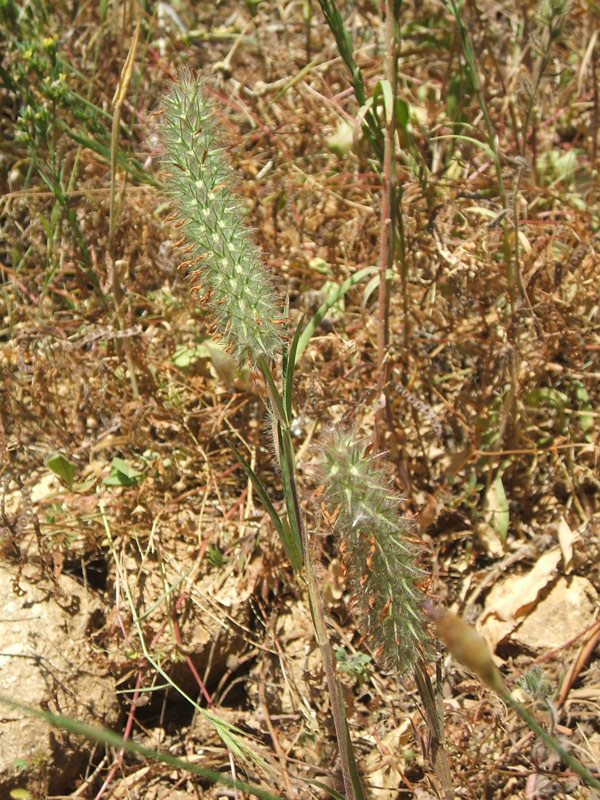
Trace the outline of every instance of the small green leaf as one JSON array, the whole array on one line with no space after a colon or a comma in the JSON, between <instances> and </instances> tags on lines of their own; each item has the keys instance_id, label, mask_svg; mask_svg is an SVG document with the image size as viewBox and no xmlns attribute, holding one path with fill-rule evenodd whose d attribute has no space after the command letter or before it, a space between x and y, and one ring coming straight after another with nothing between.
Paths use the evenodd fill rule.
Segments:
<instances>
[{"instance_id":1,"label":"small green leaf","mask_svg":"<svg viewBox=\"0 0 600 800\"><path fill-rule=\"evenodd\" d=\"M208 548L207 553L208 558L212 565L218 568L223 567L227 563L229 559L222 553L220 549L215 546L211 544Z\"/></svg>"},{"instance_id":2,"label":"small green leaf","mask_svg":"<svg viewBox=\"0 0 600 800\"><path fill-rule=\"evenodd\" d=\"M331 267L326 260L320 257L314 257L309 261L308 266L310 269L329 277L333 277L333 271Z\"/></svg>"},{"instance_id":3,"label":"small green leaf","mask_svg":"<svg viewBox=\"0 0 600 800\"><path fill-rule=\"evenodd\" d=\"M34 800L33 795L27 790L23 788L16 788L11 791L9 796L15 800Z\"/></svg>"},{"instance_id":4,"label":"small green leaf","mask_svg":"<svg viewBox=\"0 0 600 800\"><path fill-rule=\"evenodd\" d=\"M407 130L410 117L411 106L404 98L396 98L395 108L396 124L401 130L405 131Z\"/></svg>"},{"instance_id":5,"label":"small green leaf","mask_svg":"<svg viewBox=\"0 0 600 800\"><path fill-rule=\"evenodd\" d=\"M61 453L54 453L46 462L46 466L55 474L71 489L73 485L75 470L75 465L71 462Z\"/></svg>"},{"instance_id":6,"label":"small green leaf","mask_svg":"<svg viewBox=\"0 0 600 800\"><path fill-rule=\"evenodd\" d=\"M282 398L287 420L292 420L293 415L292 410L293 385L294 371L296 360L296 352L302 331L304 327L304 316L297 325L297 328L288 351L287 347L284 348L282 363L282 386L283 394Z\"/></svg>"},{"instance_id":7,"label":"small green leaf","mask_svg":"<svg viewBox=\"0 0 600 800\"><path fill-rule=\"evenodd\" d=\"M525 402L532 407L536 408L549 406L558 410L563 411L568 401L567 395L553 388L541 387L530 392L524 398Z\"/></svg>"},{"instance_id":8,"label":"small green leaf","mask_svg":"<svg viewBox=\"0 0 600 800\"><path fill-rule=\"evenodd\" d=\"M137 484L143 478L143 473L131 466L126 461L116 456L111 463L110 475L104 479L105 485L114 486L132 486Z\"/></svg>"},{"instance_id":9,"label":"small green leaf","mask_svg":"<svg viewBox=\"0 0 600 800\"><path fill-rule=\"evenodd\" d=\"M207 354L206 348L202 345L197 345L190 347L181 347L177 349L171 358L173 364L180 369L184 370L188 369L198 360L202 358L206 358Z\"/></svg>"},{"instance_id":10,"label":"small green leaf","mask_svg":"<svg viewBox=\"0 0 600 800\"><path fill-rule=\"evenodd\" d=\"M251 17L255 17L257 15L259 6L263 0L246 0L246 5L251 16Z\"/></svg>"},{"instance_id":11,"label":"small green leaf","mask_svg":"<svg viewBox=\"0 0 600 800\"><path fill-rule=\"evenodd\" d=\"M583 432L586 433L594 426L594 418L591 412L592 408L589 394L586 388L582 382L578 380L574 380L573 383L575 387L575 396L577 403L577 408L582 410L578 412L579 424Z\"/></svg>"},{"instance_id":12,"label":"small green leaf","mask_svg":"<svg viewBox=\"0 0 600 800\"><path fill-rule=\"evenodd\" d=\"M360 652L349 654L341 646L334 649L338 668L355 680L362 683L369 678L372 672L372 659L370 655Z\"/></svg>"},{"instance_id":13,"label":"small green leaf","mask_svg":"<svg viewBox=\"0 0 600 800\"><path fill-rule=\"evenodd\" d=\"M391 84L388 80L382 80L377 83L374 92L374 104L381 100L384 112L384 117L383 121L384 125L388 125L394 112L393 95Z\"/></svg>"}]
</instances>

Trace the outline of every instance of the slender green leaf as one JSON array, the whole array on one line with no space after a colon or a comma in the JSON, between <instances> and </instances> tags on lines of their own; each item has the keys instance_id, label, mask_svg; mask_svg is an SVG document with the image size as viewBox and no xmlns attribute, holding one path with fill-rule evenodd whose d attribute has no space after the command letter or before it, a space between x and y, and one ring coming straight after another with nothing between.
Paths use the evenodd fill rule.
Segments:
<instances>
[{"instance_id":1,"label":"slender green leaf","mask_svg":"<svg viewBox=\"0 0 600 800\"><path fill-rule=\"evenodd\" d=\"M283 402L288 421L292 419L292 409L293 381L297 349L303 329L304 317L302 317L297 327L288 353L286 350L283 368Z\"/></svg>"},{"instance_id":2,"label":"slender green leaf","mask_svg":"<svg viewBox=\"0 0 600 800\"><path fill-rule=\"evenodd\" d=\"M444 134L432 138L432 142L443 139L452 139L465 141L480 147L490 158L495 164L497 158L496 154L489 145L477 139L461 134Z\"/></svg>"},{"instance_id":3,"label":"slender green leaf","mask_svg":"<svg viewBox=\"0 0 600 800\"><path fill-rule=\"evenodd\" d=\"M270 368L264 357L258 359L258 366L265 380L268 394L273 414L282 424L289 425L289 419L286 415L286 410L273 378Z\"/></svg>"},{"instance_id":4,"label":"slender green leaf","mask_svg":"<svg viewBox=\"0 0 600 800\"><path fill-rule=\"evenodd\" d=\"M324 792L326 792L335 800L346 800L346 797L331 787L325 784L320 781L314 780L309 781L309 783Z\"/></svg>"},{"instance_id":5,"label":"slender green leaf","mask_svg":"<svg viewBox=\"0 0 600 800\"><path fill-rule=\"evenodd\" d=\"M295 487L295 469L293 449L289 432L278 422L277 429L278 436L277 443L279 450L283 489L288 515L290 541L298 554L302 565L301 524L300 509Z\"/></svg>"},{"instance_id":6,"label":"slender green leaf","mask_svg":"<svg viewBox=\"0 0 600 800\"><path fill-rule=\"evenodd\" d=\"M295 572L299 572L302 568L302 560L300 546L298 540L294 539L289 529L284 524L278 513L274 507L261 482L246 460L235 446L230 441L229 445L236 458L244 470L245 474L251 482L262 503L270 517L278 533L283 544L289 559Z\"/></svg>"},{"instance_id":7,"label":"slender green leaf","mask_svg":"<svg viewBox=\"0 0 600 800\"><path fill-rule=\"evenodd\" d=\"M408 128L408 124L410 119L410 109L411 111L410 103L403 98L396 97L396 101L395 106L396 124L398 128L406 132Z\"/></svg>"},{"instance_id":8,"label":"slender green leaf","mask_svg":"<svg viewBox=\"0 0 600 800\"><path fill-rule=\"evenodd\" d=\"M370 297L374 290L378 287L380 279L379 274L376 274L367 284L367 285L363 291L361 298L361 310L364 314L365 310ZM388 269L386 272L386 280L391 280L394 274L392 270Z\"/></svg>"},{"instance_id":9,"label":"slender green leaf","mask_svg":"<svg viewBox=\"0 0 600 800\"><path fill-rule=\"evenodd\" d=\"M394 108L393 93L391 85L388 80L381 80L376 84L374 92L374 106L376 106L380 100L383 106L384 116L383 122L386 126L389 125L394 113Z\"/></svg>"},{"instance_id":10,"label":"slender green leaf","mask_svg":"<svg viewBox=\"0 0 600 800\"><path fill-rule=\"evenodd\" d=\"M343 282L336 291L331 294L321 305L317 310L303 331L298 341L296 348L295 362L297 363L313 334L325 317L328 311L354 286L366 277L377 272L377 267L373 266L369 266L359 270Z\"/></svg>"},{"instance_id":11,"label":"slender green leaf","mask_svg":"<svg viewBox=\"0 0 600 800\"><path fill-rule=\"evenodd\" d=\"M156 751L130 740L126 740L118 734L108 729L94 726L66 717L48 712L16 701L0 694L0 702L11 707L44 720L52 726L106 745L142 756L200 776L214 783L223 784L250 794L263 800L285 800L280 795L276 795L255 785L239 780L235 780L227 775L184 760L165 752Z\"/></svg>"}]
</instances>

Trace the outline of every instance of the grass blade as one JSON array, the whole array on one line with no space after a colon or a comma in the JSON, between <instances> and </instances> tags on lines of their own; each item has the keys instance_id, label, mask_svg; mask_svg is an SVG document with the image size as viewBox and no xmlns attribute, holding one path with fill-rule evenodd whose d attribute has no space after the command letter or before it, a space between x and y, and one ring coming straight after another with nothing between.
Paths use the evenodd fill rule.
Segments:
<instances>
[{"instance_id":1,"label":"grass blade","mask_svg":"<svg viewBox=\"0 0 600 800\"><path fill-rule=\"evenodd\" d=\"M336 291L331 294L321 305L302 332L298 339L295 349L295 358L294 363L297 363L308 342L328 312L350 289L364 278L377 272L377 267L372 266L368 266L356 272L343 282Z\"/></svg>"},{"instance_id":2,"label":"grass blade","mask_svg":"<svg viewBox=\"0 0 600 800\"><path fill-rule=\"evenodd\" d=\"M289 527L286 527L267 494L258 477L236 447L232 443L228 443L231 449L253 486L270 517L278 533L283 544L289 559L295 572L299 572L302 567L302 561L299 538L294 536Z\"/></svg>"},{"instance_id":3,"label":"grass blade","mask_svg":"<svg viewBox=\"0 0 600 800\"><path fill-rule=\"evenodd\" d=\"M186 761L165 752L159 752L124 738L111 730L94 726L21 703L4 696L0 695L0 702L11 707L42 719L52 726L112 747L125 750L200 776L214 783L219 783L248 793L263 800L285 800L284 798L245 781L235 780L224 774Z\"/></svg>"},{"instance_id":4,"label":"grass blade","mask_svg":"<svg viewBox=\"0 0 600 800\"><path fill-rule=\"evenodd\" d=\"M304 317L302 317L294 335L289 351L285 350L283 361L283 381L283 403L284 409L287 415L287 419L291 421L292 415L293 377L297 358L296 356L299 343L303 330Z\"/></svg>"}]
</instances>

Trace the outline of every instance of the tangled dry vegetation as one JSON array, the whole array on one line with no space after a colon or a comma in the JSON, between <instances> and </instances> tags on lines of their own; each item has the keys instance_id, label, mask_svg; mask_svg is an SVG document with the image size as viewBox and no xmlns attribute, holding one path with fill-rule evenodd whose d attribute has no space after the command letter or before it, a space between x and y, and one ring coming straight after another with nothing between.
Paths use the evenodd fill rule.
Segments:
<instances>
[{"instance_id":1,"label":"tangled dry vegetation","mask_svg":"<svg viewBox=\"0 0 600 800\"><path fill-rule=\"evenodd\" d=\"M326 796L310 780L337 786L336 755L323 679L307 607L270 522L228 445L236 441L277 499L280 479L272 460L257 375L234 373L208 334L210 321L190 297L163 191L158 125L162 91L183 65L204 77L214 98L250 219L279 293L288 297L293 325L360 268L378 263L381 176L361 132L349 77L316 2L233 2L187 4L103 5L2 3L1 140L0 519L3 585L2 693L123 732L139 742L248 780L292 799ZM597 421L599 364L597 8L574 0L546 54L538 3L468 2L463 10L492 124L510 205L503 209L486 140L480 101L466 74L455 21L441 2L402 4L399 90L403 119L396 162L406 257L394 274L390 305L390 408L383 442L390 471L422 545L429 596L478 623L492 644L511 689L533 664L542 667L553 703L537 699L536 714L595 772L600 762L598 619L600 528ZM302 489L362 773L374 800L435 797L439 789L428 761L429 735L411 679L377 671L356 631L336 547L319 506L311 460L322 431L354 421L370 438L380 404L376 373L377 290L365 281L346 294L319 327L298 366L295 406ZM525 731L517 717L459 666L440 656L447 747L456 797L593 797L588 789ZM28 728L16 710L5 710L18 764L2 765L1 786L26 789L32 797L182 798L234 796L196 777L64 734ZM340 3L369 97L382 76L383 22L378 2ZM117 192L111 218L110 143L113 98L137 21L141 32L118 132ZM510 252L518 252L522 276L518 302L510 306L503 226L505 220ZM217 727L174 690L171 680L222 721ZM236 725L249 752L226 746L228 725ZM56 646L40 655L40 624ZM41 693L30 693L28 675L39 668ZM29 608L38 622L19 640ZM50 605L62 616L45 618Z\"/></svg>"}]
</instances>

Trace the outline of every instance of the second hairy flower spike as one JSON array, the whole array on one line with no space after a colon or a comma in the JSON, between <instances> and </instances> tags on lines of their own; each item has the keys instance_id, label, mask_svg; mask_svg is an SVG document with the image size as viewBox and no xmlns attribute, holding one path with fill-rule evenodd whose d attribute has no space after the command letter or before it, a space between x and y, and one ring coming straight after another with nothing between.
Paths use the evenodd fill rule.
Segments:
<instances>
[{"instance_id":1,"label":"second hairy flower spike","mask_svg":"<svg viewBox=\"0 0 600 800\"><path fill-rule=\"evenodd\" d=\"M353 433L337 432L324 444L321 462L322 477L325 487L325 500L330 512L336 514L335 529L341 540L340 551L353 594L357 617L363 623L375 657L383 666L404 671L412 665L428 646L429 639L422 605L423 597L417 585L421 573L414 563L413 546L405 539L409 524L398 513L398 497L389 487L389 483L373 458L366 455L366 447Z\"/></svg>"},{"instance_id":2,"label":"second hairy flower spike","mask_svg":"<svg viewBox=\"0 0 600 800\"><path fill-rule=\"evenodd\" d=\"M216 331L227 343L235 358L241 363L248 357L254 365L262 357L270 358L279 351L283 341L280 326L283 320L269 279L261 263L261 253L246 224L242 204L233 191L234 176L218 134L218 123L211 104L200 87L199 82L188 73L184 73L165 98L166 107L162 129L171 176L168 185L175 207L181 216L180 229L190 244L189 263L198 262L198 272L204 288L204 299L212 313Z\"/></svg>"}]
</instances>

